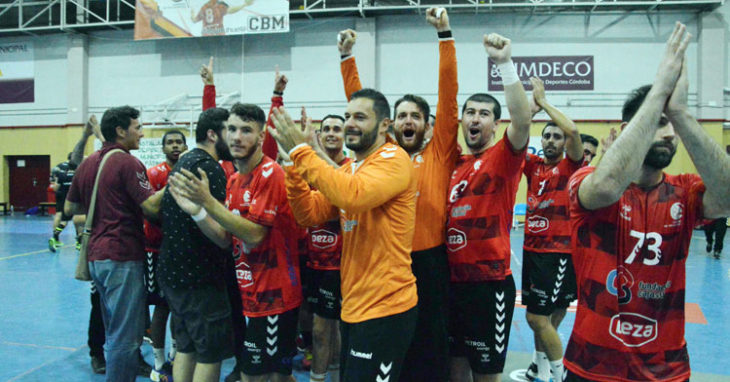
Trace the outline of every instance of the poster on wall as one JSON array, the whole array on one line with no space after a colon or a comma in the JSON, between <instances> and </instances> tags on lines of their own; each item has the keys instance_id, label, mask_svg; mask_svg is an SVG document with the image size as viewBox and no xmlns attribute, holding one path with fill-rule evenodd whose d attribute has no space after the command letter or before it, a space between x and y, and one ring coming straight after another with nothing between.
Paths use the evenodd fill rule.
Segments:
<instances>
[{"instance_id":1,"label":"poster on wall","mask_svg":"<svg viewBox=\"0 0 730 382\"><path fill-rule=\"evenodd\" d=\"M130 153L137 158L144 164L145 168L150 168L165 161L166 157L162 150L162 138L141 138L139 149L130 151ZM103 144L99 140L94 140L94 150L99 150ZM190 143L191 137L186 136L187 143Z\"/></svg>"},{"instance_id":2,"label":"poster on wall","mask_svg":"<svg viewBox=\"0 0 730 382\"><path fill-rule=\"evenodd\" d=\"M531 90L532 88L529 78L534 76L544 80L545 90L578 91L594 90L594 56L533 56L531 57L512 57L517 74L526 90ZM494 61L488 59L488 91L504 91L501 75Z\"/></svg>"},{"instance_id":3,"label":"poster on wall","mask_svg":"<svg viewBox=\"0 0 730 382\"><path fill-rule=\"evenodd\" d=\"M280 33L289 31L289 0L136 0L135 27L135 40L170 38L215 36L264 33Z\"/></svg>"},{"instance_id":4,"label":"poster on wall","mask_svg":"<svg viewBox=\"0 0 730 382\"><path fill-rule=\"evenodd\" d=\"M34 102L34 51L32 42L16 42L18 43L0 44L0 103L19 103Z\"/></svg>"}]
</instances>

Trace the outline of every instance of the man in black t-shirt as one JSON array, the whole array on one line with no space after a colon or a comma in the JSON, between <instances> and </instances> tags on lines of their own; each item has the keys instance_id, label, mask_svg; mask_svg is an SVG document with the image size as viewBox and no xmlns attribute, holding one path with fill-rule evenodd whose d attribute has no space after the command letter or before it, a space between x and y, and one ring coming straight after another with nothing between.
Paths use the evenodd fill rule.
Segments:
<instances>
[{"instance_id":1,"label":"man in black t-shirt","mask_svg":"<svg viewBox=\"0 0 730 382\"><path fill-rule=\"evenodd\" d=\"M78 164L71 161L72 153L68 153L68 161L60 163L52 169L51 176L51 187L55 190L56 207L56 211L53 222L53 230L52 237L48 241L49 251L54 252L63 245L60 241L60 235L65 228L67 224L72 218L72 216L68 216L63 213L63 209L66 197L72 182L73 177Z\"/></svg>"},{"instance_id":2,"label":"man in black t-shirt","mask_svg":"<svg viewBox=\"0 0 730 382\"><path fill-rule=\"evenodd\" d=\"M158 283L171 311L173 335L177 342L177 354L173 367L173 380L192 380L194 375L201 380L220 380L221 361L233 355L231 312L224 281L224 273L231 260L230 252L205 236L194 221L201 217L189 215L180 209L168 189L162 199L162 225L163 237L156 271ZM217 160L232 160L230 152L223 138L224 125L229 117L229 112L221 108L212 108L201 113L196 130L196 148L181 157L171 172L170 177L184 168L197 175L199 168L208 174L210 193L223 204L226 194L226 177Z\"/></svg>"}]
</instances>

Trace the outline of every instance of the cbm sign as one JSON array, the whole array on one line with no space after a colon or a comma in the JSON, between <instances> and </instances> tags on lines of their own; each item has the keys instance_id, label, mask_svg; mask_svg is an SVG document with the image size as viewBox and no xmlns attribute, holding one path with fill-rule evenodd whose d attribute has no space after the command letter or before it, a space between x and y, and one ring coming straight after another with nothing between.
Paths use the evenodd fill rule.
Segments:
<instances>
[{"instance_id":1,"label":"cbm sign","mask_svg":"<svg viewBox=\"0 0 730 382\"><path fill-rule=\"evenodd\" d=\"M287 32L289 29L289 20L288 15L273 15L269 16L263 15L252 16L254 15L248 17L247 22L247 33L260 33L283 32Z\"/></svg>"},{"instance_id":2,"label":"cbm sign","mask_svg":"<svg viewBox=\"0 0 730 382\"><path fill-rule=\"evenodd\" d=\"M544 81L545 90L581 91L588 90L594 90L594 56L534 56L532 57L512 57L516 72L526 90L532 89L529 77L538 77ZM488 91L504 91L501 75L495 62L489 58Z\"/></svg>"}]
</instances>

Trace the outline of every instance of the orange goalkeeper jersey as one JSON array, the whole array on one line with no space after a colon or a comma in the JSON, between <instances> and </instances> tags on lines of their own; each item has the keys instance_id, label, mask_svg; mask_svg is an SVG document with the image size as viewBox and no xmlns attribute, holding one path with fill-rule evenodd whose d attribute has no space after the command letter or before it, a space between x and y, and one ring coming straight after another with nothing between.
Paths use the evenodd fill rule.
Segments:
<instances>
[{"instance_id":1,"label":"orange goalkeeper jersey","mask_svg":"<svg viewBox=\"0 0 730 382\"><path fill-rule=\"evenodd\" d=\"M450 178L459 156L457 138L459 128L457 95L458 91L457 68L454 41L451 37L441 39L439 46L439 68L438 101L433 136L432 140L420 151L411 155L417 181L418 193L416 207L417 228L414 233L413 251L420 251L436 247L445 242L445 232L447 197ZM352 94L362 88L354 57L349 57L341 62L341 71L348 101Z\"/></svg>"},{"instance_id":2,"label":"orange goalkeeper jersey","mask_svg":"<svg viewBox=\"0 0 730 382\"><path fill-rule=\"evenodd\" d=\"M309 146L298 148L291 153L291 158L295 165L287 168L286 182L288 199L298 223L303 226L319 225L339 215L342 229L343 245L341 259L342 320L349 323L355 323L405 312L417 304L416 281L411 269L411 253L415 218L416 184L413 167L407 153L395 144L387 143L361 162L353 162L338 169L333 168L320 159ZM312 191L310 184L319 191Z\"/></svg>"}]
</instances>

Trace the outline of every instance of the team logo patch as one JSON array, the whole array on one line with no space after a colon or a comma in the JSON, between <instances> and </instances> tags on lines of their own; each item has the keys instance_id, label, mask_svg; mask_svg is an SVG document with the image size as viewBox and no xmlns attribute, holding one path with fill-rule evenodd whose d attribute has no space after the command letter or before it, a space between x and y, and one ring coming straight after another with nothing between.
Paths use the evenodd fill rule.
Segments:
<instances>
[{"instance_id":1,"label":"team logo patch","mask_svg":"<svg viewBox=\"0 0 730 382\"><path fill-rule=\"evenodd\" d=\"M249 265L245 262L241 262L241 263L237 265L236 274L237 279L240 287L242 288L246 288L254 284L252 272Z\"/></svg>"},{"instance_id":2,"label":"team logo patch","mask_svg":"<svg viewBox=\"0 0 730 382\"><path fill-rule=\"evenodd\" d=\"M640 347L656 339L658 334L658 325L656 320L647 317L636 313L620 313L612 317L609 330L610 335L618 340L628 347Z\"/></svg>"},{"instance_id":3,"label":"team logo patch","mask_svg":"<svg viewBox=\"0 0 730 382\"><path fill-rule=\"evenodd\" d=\"M332 247L337 244L337 235L334 233L324 229L319 229L311 232L310 237L312 245L316 248L324 250Z\"/></svg>"},{"instance_id":4,"label":"team logo patch","mask_svg":"<svg viewBox=\"0 0 730 382\"><path fill-rule=\"evenodd\" d=\"M671 207L670 210L670 214L673 220L679 220L682 218L683 214L683 204L679 202L675 202Z\"/></svg>"},{"instance_id":5,"label":"team logo patch","mask_svg":"<svg viewBox=\"0 0 730 382\"><path fill-rule=\"evenodd\" d=\"M248 190L247 189L244 193L243 198L244 204L249 204L251 200L251 192Z\"/></svg>"},{"instance_id":6,"label":"team logo patch","mask_svg":"<svg viewBox=\"0 0 730 382\"><path fill-rule=\"evenodd\" d=\"M527 221L527 227L530 232L534 233L538 233L547 230L549 227L549 221L547 218L540 216L531 216Z\"/></svg>"},{"instance_id":7,"label":"team logo patch","mask_svg":"<svg viewBox=\"0 0 730 382\"><path fill-rule=\"evenodd\" d=\"M620 267L609 272L606 281L606 289L610 294L618 297L618 303L622 305L630 302L632 298L631 288L634 284L634 277L624 266L618 266Z\"/></svg>"},{"instance_id":8,"label":"team logo patch","mask_svg":"<svg viewBox=\"0 0 730 382\"><path fill-rule=\"evenodd\" d=\"M467 238L465 233L455 228L449 228L447 232L447 246L449 251L456 251L465 247L467 243Z\"/></svg>"}]
</instances>

